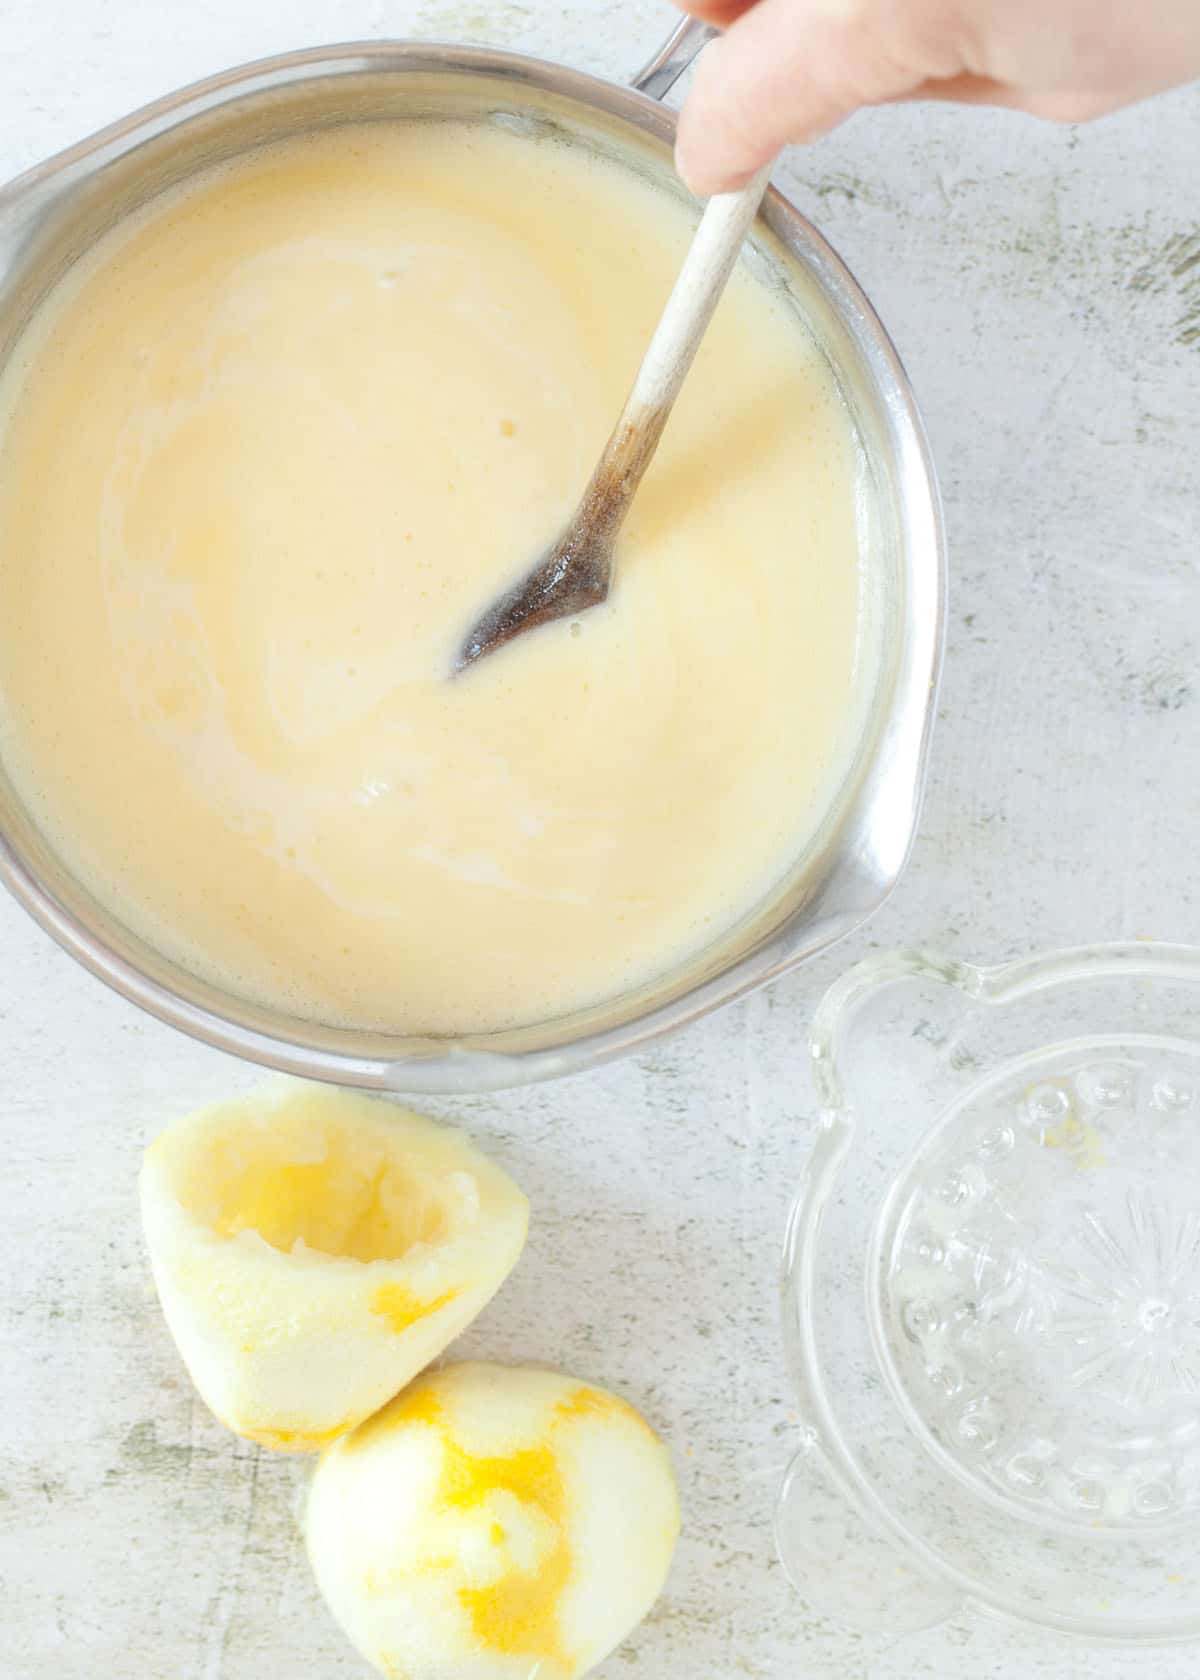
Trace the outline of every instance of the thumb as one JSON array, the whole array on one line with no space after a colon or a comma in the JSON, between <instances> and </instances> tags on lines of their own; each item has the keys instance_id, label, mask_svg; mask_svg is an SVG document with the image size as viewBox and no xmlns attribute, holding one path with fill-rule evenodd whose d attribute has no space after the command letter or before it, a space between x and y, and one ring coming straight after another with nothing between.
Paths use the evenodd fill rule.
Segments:
<instances>
[{"instance_id":1,"label":"thumb","mask_svg":"<svg viewBox=\"0 0 1200 1680\"><path fill-rule=\"evenodd\" d=\"M833 3L829 0L759 0L701 55L694 83L681 115L676 146L677 166L686 183L700 196L737 188L790 141L811 140L835 126L859 106L899 98L914 91L932 74L949 74L957 65L922 62L920 52L898 50L891 40L907 7L895 0L880 5Z\"/></svg>"}]
</instances>

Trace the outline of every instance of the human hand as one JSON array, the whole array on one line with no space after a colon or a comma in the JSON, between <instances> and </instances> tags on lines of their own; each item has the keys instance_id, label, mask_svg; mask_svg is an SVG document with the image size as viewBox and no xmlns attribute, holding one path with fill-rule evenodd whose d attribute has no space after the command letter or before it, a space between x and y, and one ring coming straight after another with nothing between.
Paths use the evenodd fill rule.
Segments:
<instances>
[{"instance_id":1,"label":"human hand","mask_svg":"<svg viewBox=\"0 0 1200 1680\"><path fill-rule=\"evenodd\" d=\"M951 0L679 0L686 10L726 31L703 55L678 127L678 169L695 192L707 194L739 187L786 142L815 139L862 106L924 98L1001 105L1062 122L1084 121L1200 76L1200 4L1193 0Z\"/></svg>"}]
</instances>

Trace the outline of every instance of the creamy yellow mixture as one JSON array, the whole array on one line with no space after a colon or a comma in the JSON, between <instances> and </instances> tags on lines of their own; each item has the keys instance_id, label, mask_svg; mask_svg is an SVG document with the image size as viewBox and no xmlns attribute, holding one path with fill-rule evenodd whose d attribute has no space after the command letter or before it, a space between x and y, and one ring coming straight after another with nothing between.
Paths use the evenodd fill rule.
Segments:
<instances>
[{"instance_id":1,"label":"creamy yellow mixture","mask_svg":"<svg viewBox=\"0 0 1200 1680\"><path fill-rule=\"evenodd\" d=\"M828 371L785 302L743 271L734 277L625 529L617 590L606 606L528 636L451 681L452 655L472 620L538 553L573 507L620 406L690 235L686 214L634 174L570 147L469 124L349 127L262 151L161 200L101 243L41 310L0 385L0 757L59 854L133 927L193 970L266 1003L331 1022L447 1033L555 1016L642 982L728 927L778 880L819 821L841 774L864 679L853 435Z\"/></svg>"}]
</instances>

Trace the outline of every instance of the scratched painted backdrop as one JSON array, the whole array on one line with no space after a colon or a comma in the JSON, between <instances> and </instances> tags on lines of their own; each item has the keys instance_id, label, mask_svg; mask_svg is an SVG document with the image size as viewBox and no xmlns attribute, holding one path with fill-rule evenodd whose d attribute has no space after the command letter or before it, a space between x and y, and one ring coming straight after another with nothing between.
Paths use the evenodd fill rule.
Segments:
<instances>
[{"instance_id":1,"label":"scratched painted backdrop","mask_svg":"<svg viewBox=\"0 0 1200 1680\"><path fill-rule=\"evenodd\" d=\"M1085 132L1050 131L1013 116L923 109L873 113L781 167L779 178L833 239L881 308L922 396L944 482L953 565L948 658L928 807L910 871L887 910L832 957L640 1059L555 1087L448 1105L528 1188L536 1216L521 1270L462 1347L475 1355L552 1362L617 1387L640 1403L670 1437L681 1473L686 1528L668 1591L648 1621L605 1667L607 1679L698 1680L702 1677L1116 1680L1135 1664L966 1619L922 1636L867 1643L823 1621L789 1588L771 1554L771 1508L796 1430L776 1334L775 1262L790 1192L813 1121L801 1054L807 1014L825 981L869 947L921 940L985 960L1095 936L1200 937L1198 882L1200 673L1200 91L1193 89ZM152 1024L80 972L6 900L0 914L0 1675L11 1680L363 1680L364 1671L317 1601L297 1537L298 1469L227 1436L195 1401L154 1304L138 1235L134 1179L142 1145L171 1114L250 1082L249 1072ZM632 71L667 26L668 10L643 0L575 0L571 5L336 0L5 0L0 9L0 176L7 176L173 86L262 53L338 39L403 33L501 42L617 76ZM1138 1659L1139 1680L1185 1680L1197 1658L1164 1650Z\"/></svg>"}]
</instances>

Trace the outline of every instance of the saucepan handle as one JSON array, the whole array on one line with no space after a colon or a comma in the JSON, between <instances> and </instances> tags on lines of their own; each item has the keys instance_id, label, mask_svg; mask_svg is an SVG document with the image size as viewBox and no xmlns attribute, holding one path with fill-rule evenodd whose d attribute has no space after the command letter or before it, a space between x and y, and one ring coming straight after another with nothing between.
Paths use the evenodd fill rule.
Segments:
<instances>
[{"instance_id":1,"label":"saucepan handle","mask_svg":"<svg viewBox=\"0 0 1200 1680\"><path fill-rule=\"evenodd\" d=\"M718 33L714 27L698 19L684 16L660 48L631 80L632 87L656 100L662 100L695 59L703 46Z\"/></svg>"}]
</instances>

